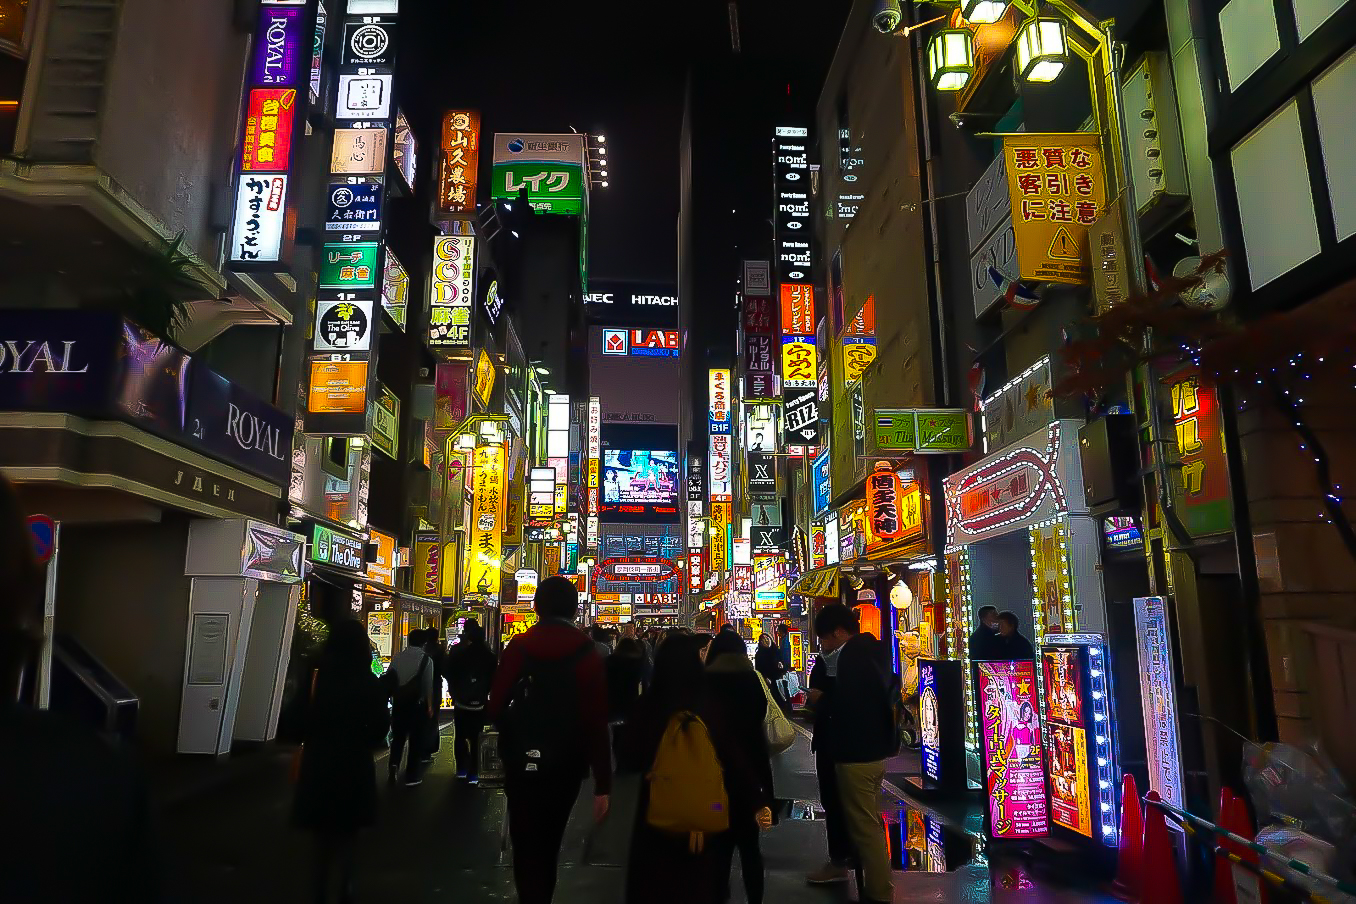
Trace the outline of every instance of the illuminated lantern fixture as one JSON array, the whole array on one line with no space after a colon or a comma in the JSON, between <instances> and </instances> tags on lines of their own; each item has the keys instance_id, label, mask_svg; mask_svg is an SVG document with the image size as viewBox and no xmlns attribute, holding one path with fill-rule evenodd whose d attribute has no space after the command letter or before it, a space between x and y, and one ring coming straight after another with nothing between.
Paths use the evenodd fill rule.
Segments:
<instances>
[{"instance_id":1,"label":"illuminated lantern fixture","mask_svg":"<svg viewBox=\"0 0 1356 904\"><path fill-rule=\"evenodd\" d=\"M962 16L967 22L978 25L995 23L1002 19L1008 8L1008 0L964 0L962 7Z\"/></svg>"},{"instance_id":2,"label":"illuminated lantern fixture","mask_svg":"<svg viewBox=\"0 0 1356 904\"><path fill-rule=\"evenodd\" d=\"M1034 18L1023 24L1016 37L1016 57L1018 74L1025 81L1036 83L1048 83L1056 79L1065 67L1067 48L1064 21L1052 18Z\"/></svg>"},{"instance_id":3,"label":"illuminated lantern fixture","mask_svg":"<svg viewBox=\"0 0 1356 904\"><path fill-rule=\"evenodd\" d=\"M957 91L966 86L973 72L974 65L971 35L968 29L941 29L933 35L928 47L928 64L929 78L935 89L942 91Z\"/></svg>"}]
</instances>

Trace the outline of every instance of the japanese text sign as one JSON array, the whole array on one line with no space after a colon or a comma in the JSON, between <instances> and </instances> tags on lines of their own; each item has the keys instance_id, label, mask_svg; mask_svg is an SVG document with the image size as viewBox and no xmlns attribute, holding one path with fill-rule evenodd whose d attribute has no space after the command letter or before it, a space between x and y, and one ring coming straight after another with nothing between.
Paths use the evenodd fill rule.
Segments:
<instances>
[{"instance_id":1,"label":"japanese text sign","mask_svg":"<svg viewBox=\"0 0 1356 904\"><path fill-rule=\"evenodd\" d=\"M430 343L439 346L469 347L475 254L475 238L467 236L436 236L434 243L434 256L432 278L430 284Z\"/></svg>"},{"instance_id":2,"label":"japanese text sign","mask_svg":"<svg viewBox=\"0 0 1356 904\"><path fill-rule=\"evenodd\" d=\"M742 311L743 325L745 333L771 334L775 332L774 309L772 300L768 298L744 298Z\"/></svg>"},{"instance_id":3,"label":"japanese text sign","mask_svg":"<svg viewBox=\"0 0 1356 904\"><path fill-rule=\"evenodd\" d=\"M727 369L710 369L708 377L709 431L711 435L729 435L732 431L730 388L731 372Z\"/></svg>"},{"instance_id":4,"label":"japanese text sign","mask_svg":"<svg viewBox=\"0 0 1356 904\"><path fill-rule=\"evenodd\" d=\"M982 734L982 769L988 804L988 823L990 835L996 839L1020 839L1046 836L1049 829L1038 696L1034 661L994 661L976 663L978 682L976 688Z\"/></svg>"},{"instance_id":5,"label":"japanese text sign","mask_svg":"<svg viewBox=\"0 0 1356 904\"><path fill-rule=\"evenodd\" d=\"M844 340L843 351L844 373L844 384L850 384L859 380L876 357L876 347L874 339L859 339L855 340Z\"/></svg>"},{"instance_id":6,"label":"japanese text sign","mask_svg":"<svg viewBox=\"0 0 1356 904\"><path fill-rule=\"evenodd\" d=\"M257 88L249 92L243 143L241 169L246 172L286 172L289 167L297 93L295 89Z\"/></svg>"},{"instance_id":7,"label":"japanese text sign","mask_svg":"<svg viewBox=\"0 0 1356 904\"><path fill-rule=\"evenodd\" d=\"M480 136L480 114L473 111L449 111L443 117L438 176L438 205L440 210L454 214L474 212L478 176Z\"/></svg>"},{"instance_id":8,"label":"japanese text sign","mask_svg":"<svg viewBox=\"0 0 1356 904\"><path fill-rule=\"evenodd\" d=\"M334 132L330 170L332 174L341 175L382 173L385 168L388 134L387 130L379 128L337 128Z\"/></svg>"},{"instance_id":9,"label":"japanese text sign","mask_svg":"<svg viewBox=\"0 0 1356 904\"><path fill-rule=\"evenodd\" d=\"M1098 132L1009 134L1004 136L1004 151L1021 279L1080 284L1090 279L1087 231L1104 213L1106 206L1105 183Z\"/></svg>"},{"instance_id":10,"label":"japanese text sign","mask_svg":"<svg viewBox=\"0 0 1356 904\"><path fill-rule=\"evenodd\" d=\"M473 454L472 487L472 517L469 526L463 599L474 599L486 602L497 599L500 587L501 571L501 533L504 517L505 452L501 444L478 447Z\"/></svg>"},{"instance_id":11,"label":"japanese text sign","mask_svg":"<svg viewBox=\"0 0 1356 904\"><path fill-rule=\"evenodd\" d=\"M375 287L377 264L379 244L375 242L356 243L331 243L323 245L319 277L320 288L354 289Z\"/></svg>"},{"instance_id":12,"label":"japanese text sign","mask_svg":"<svg viewBox=\"0 0 1356 904\"><path fill-rule=\"evenodd\" d=\"M783 283L780 287L781 311L781 331L783 335L813 336L815 332L815 309L813 284Z\"/></svg>"},{"instance_id":13,"label":"japanese text sign","mask_svg":"<svg viewBox=\"0 0 1356 904\"><path fill-rule=\"evenodd\" d=\"M901 517L900 506L903 490L900 478L891 468L888 463L879 463L867 478L865 491L868 504L872 530L876 537L882 540L897 540L903 535L904 529Z\"/></svg>"},{"instance_id":14,"label":"japanese text sign","mask_svg":"<svg viewBox=\"0 0 1356 904\"><path fill-rule=\"evenodd\" d=\"M783 386L788 389L816 388L817 368L817 352L814 340L796 336L782 336L782 374Z\"/></svg>"},{"instance_id":15,"label":"japanese text sign","mask_svg":"<svg viewBox=\"0 0 1356 904\"><path fill-rule=\"evenodd\" d=\"M711 571L722 572L730 568L727 539L728 529L731 523L731 502L713 502L710 507L710 516L709 521L711 530L710 545L710 555Z\"/></svg>"},{"instance_id":16,"label":"japanese text sign","mask_svg":"<svg viewBox=\"0 0 1356 904\"><path fill-rule=\"evenodd\" d=\"M1188 368L1166 377L1171 397L1180 464L1180 484L1175 480L1173 489L1184 525L1190 534L1197 537L1229 532L1232 528L1232 507L1228 485L1228 466L1223 443L1218 396L1214 387L1202 381L1196 368Z\"/></svg>"}]
</instances>

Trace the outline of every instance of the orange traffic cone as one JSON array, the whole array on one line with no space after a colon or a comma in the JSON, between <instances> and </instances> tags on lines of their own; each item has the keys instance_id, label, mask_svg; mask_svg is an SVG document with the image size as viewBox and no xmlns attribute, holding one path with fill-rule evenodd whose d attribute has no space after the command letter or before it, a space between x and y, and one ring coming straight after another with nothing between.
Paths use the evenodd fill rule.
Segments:
<instances>
[{"instance_id":1,"label":"orange traffic cone","mask_svg":"<svg viewBox=\"0 0 1356 904\"><path fill-rule=\"evenodd\" d=\"M1143 823L1141 804L1133 775L1127 772L1123 777L1122 806L1116 876L1112 889L1116 897L1128 902L1138 902L1143 882L1143 860L1144 852Z\"/></svg>"},{"instance_id":2,"label":"orange traffic cone","mask_svg":"<svg viewBox=\"0 0 1356 904\"><path fill-rule=\"evenodd\" d=\"M1245 868L1232 863L1226 856L1217 856L1215 866L1215 887L1214 900L1220 904L1239 904L1241 894L1242 901L1267 903L1266 891L1256 875ZM1243 838L1253 840L1255 836L1245 802L1242 798L1230 789L1226 787L1221 789L1218 822L1219 827ZM1221 848L1254 865L1260 860L1255 852L1225 838L1220 838L1218 843Z\"/></svg>"},{"instance_id":3,"label":"orange traffic cone","mask_svg":"<svg viewBox=\"0 0 1356 904\"><path fill-rule=\"evenodd\" d=\"M1151 790L1146 796L1146 804L1144 816L1143 881L1140 900L1146 904L1184 904L1183 895L1176 861L1174 840L1166 822L1165 812L1152 804L1161 800L1157 792Z\"/></svg>"}]
</instances>

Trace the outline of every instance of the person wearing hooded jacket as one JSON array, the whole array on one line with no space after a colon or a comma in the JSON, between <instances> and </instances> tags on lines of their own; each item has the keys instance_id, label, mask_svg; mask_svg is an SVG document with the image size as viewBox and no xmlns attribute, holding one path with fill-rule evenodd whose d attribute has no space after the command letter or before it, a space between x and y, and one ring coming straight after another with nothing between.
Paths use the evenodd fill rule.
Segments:
<instances>
[{"instance_id":1,"label":"person wearing hooded jacket","mask_svg":"<svg viewBox=\"0 0 1356 904\"><path fill-rule=\"evenodd\" d=\"M718 873L722 881L723 900L729 900L729 876L734 851L738 849L748 904L762 904L765 878L759 836L761 829L771 824L771 808L761 809L774 799L772 771L764 724L768 703L762 684L764 679L749 659L742 638L733 632L720 632L713 641L707 654L705 677L709 697L720 701L727 713L733 741L756 776L756 784L751 788L736 786L730 789L730 830L720 846Z\"/></svg>"},{"instance_id":2,"label":"person wearing hooded jacket","mask_svg":"<svg viewBox=\"0 0 1356 904\"><path fill-rule=\"evenodd\" d=\"M478 784L479 750L480 736L485 724L485 712L497 665L497 657L487 644L482 626L474 619L468 619L464 625L460 640L449 649L444 667L454 705L454 744L457 777L473 784Z\"/></svg>"}]
</instances>

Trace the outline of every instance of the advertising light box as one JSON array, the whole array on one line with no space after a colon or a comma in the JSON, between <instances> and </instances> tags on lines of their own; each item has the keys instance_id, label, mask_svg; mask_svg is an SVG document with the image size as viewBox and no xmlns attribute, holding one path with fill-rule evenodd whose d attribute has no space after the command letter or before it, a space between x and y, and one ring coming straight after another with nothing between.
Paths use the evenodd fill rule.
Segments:
<instances>
[{"instance_id":1,"label":"advertising light box","mask_svg":"<svg viewBox=\"0 0 1356 904\"><path fill-rule=\"evenodd\" d=\"M330 183L325 231L360 232L378 232L381 228L381 213L384 194L381 181L345 181Z\"/></svg>"},{"instance_id":2,"label":"advertising light box","mask_svg":"<svg viewBox=\"0 0 1356 904\"><path fill-rule=\"evenodd\" d=\"M338 88L336 118L352 120L385 120L390 118L392 79L391 74L366 75L340 74Z\"/></svg>"},{"instance_id":3,"label":"advertising light box","mask_svg":"<svg viewBox=\"0 0 1356 904\"><path fill-rule=\"evenodd\" d=\"M976 663L976 693L979 706L982 748L981 764L987 801L986 824L990 837L997 839L1028 839L1049 835L1049 822L1044 773L1044 760L1035 666L1031 661L990 661Z\"/></svg>"},{"instance_id":4,"label":"advertising light box","mask_svg":"<svg viewBox=\"0 0 1356 904\"><path fill-rule=\"evenodd\" d=\"M319 277L320 288L350 289L373 288L375 285L379 244L375 242L354 242L350 243L329 243L323 246Z\"/></svg>"},{"instance_id":5,"label":"advertising light box","mask_svg":"<svg viewBox=\"0 0 1356 904\"><path fill-rule=\"evenodd\" d=\"M297 83L301 57L302 39L303 9L296 7L282 7L263 5L261 9L255 37L255 52L252 69L252 83L258 85L293 85Z\"/></svg>"},{"instance_id":6,"label":"advertising light box","mask_svg":"<svg viewBox=\"0 0 1356 904\"><path fill-rule=\"evenodd\" d=\"M387 146L387 130L379 128L337 128L334 132L330 172L337 175L351 175L378 174L384 172Z\"/></svg>"},{"instance_id":7,"label":"advertising light box","mask_svg":"<svg viewBox=\"0 0 1356 904\"><path fill-rule=\"evenodd\" d=\"M280 174L245 174L239 179L233 221L231 259L238 262L255 261L275 261L279 259L286 213L286 202L289 176Z\"/></svg>"},{"instance_id":8,"label":"advertising light box","mask_svg":"<svg viewBox=\"0 0 1356 904\"><path fill-rule=\"evenodd\" d=\"M1041 648L1039 663L1043 671L1045 702L1045 727L1050 749L1048 764L1050 819L1057 826L1098 844L1115 845L1118 826L1116 793L1120 785L1109 679L1105 649L1100 635L1080 634L1050 634Z\"/></svg>"},{"instance_id":9,"label":"advertising light box","mask_svg":"<svg viewBox=\"0 0 1356 904\"><path fill-rule=\"evenodd\" d=\"M349 22L344 25L343 66L384 68L388 69L394 64L395 48L395 21L387 19L372 19L362 22Z\"/></svg>"},{"instance_id":10,"label":"advertising light box","mask_svg":"<svg viewBox=\"0 0 1356 904\"><path fill-rule=\"evenodd\" d=\"M609 449L604 453L602 491L603 503L643 504L648 503L676 504L678 489L678 467L675 453L670 451Z\"/></svg>"},{"instance_id":11,"label":"advertising light box","mask_svg":"<svg viewBox=\"0 0 1356 904\"><path fill-rule=\"evenodd\" d=\"M369 350L371 343L373 302L365 299L347 300L331 300L317 299L314 335L314 348L318 351L340 352Z\"/></svg>"},{"instance_id":12,"label":"advertising light box","mask_svg":"<svg viewBox=\"0 0 1356 904\"><path fill-rule=\"evenodd\" d=\"M290 88L256 88L249 91L243 143L241 169L245 172L275 172L289 170L290 154L296 108L297 91Z\"/></svg>"}]
</instances>

